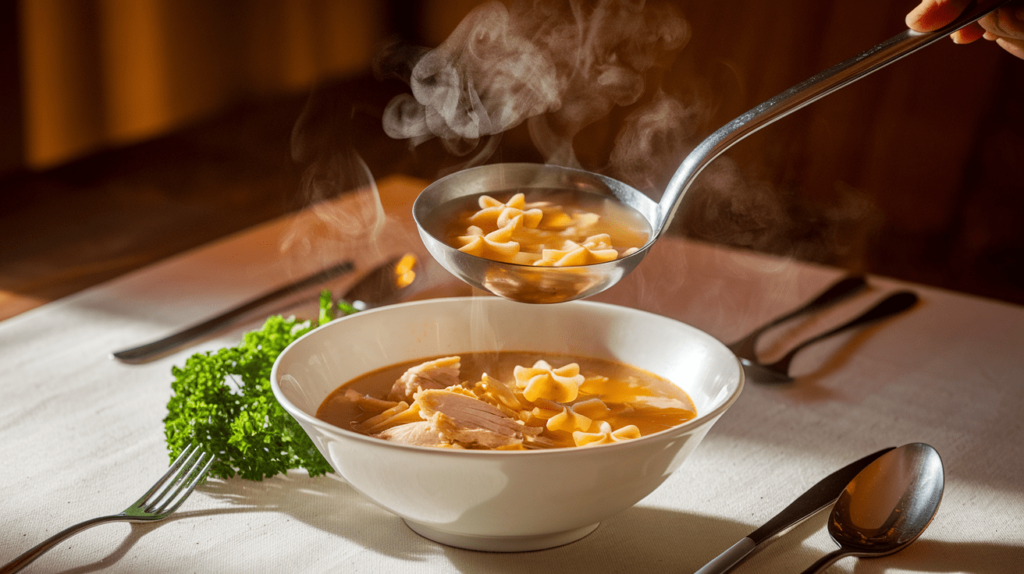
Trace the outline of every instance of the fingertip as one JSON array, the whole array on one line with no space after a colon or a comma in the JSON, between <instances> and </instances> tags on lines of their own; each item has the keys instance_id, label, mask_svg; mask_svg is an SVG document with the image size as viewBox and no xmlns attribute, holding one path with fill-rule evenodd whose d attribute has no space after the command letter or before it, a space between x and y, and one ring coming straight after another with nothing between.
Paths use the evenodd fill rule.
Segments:
<instances>
[{"instance_id":1,"label":"fingertip","mask_svg":"<svg viewBox=\"0 0 1024 574\"><path fill-rule=\"evenodd\" d=\"M951 34L951 37L955 44L969 44L985 36L986 31L976 23L972 23Z\"/></svg>"},{"instance_id":2,"label":"fingertip","mask_svg":"<svg viewBox=\"0 0 1024 574\"><path fill-rule=\"evenodd\" d=\"M921 3L907 14L905 21L908 27L919 32L928 32L938 30L951 23L969 5L971 0L921 0Z\"/></svg>"},{"instance_id":3,"label":"fingertip","mask_svg":"<svg viewBox=\"0 0 1024 574\"><path fill-rule=\"evenodd\" d=\"M925 29L922 24L922 19L929 6L926 2L923 2L906 15L905 22L908 28L920 32L930 31Z\"/></svg>"}]
</instances>

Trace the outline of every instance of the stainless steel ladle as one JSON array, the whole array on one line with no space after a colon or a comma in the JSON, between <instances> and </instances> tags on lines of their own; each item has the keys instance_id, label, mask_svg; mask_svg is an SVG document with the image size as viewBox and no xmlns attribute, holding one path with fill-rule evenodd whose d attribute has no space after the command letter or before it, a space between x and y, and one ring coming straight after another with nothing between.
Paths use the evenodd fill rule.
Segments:
<instances>
[{"instance_id":1,"label":"stainless steel ladle","mask_svg":"<svg viewBox=\"0 0 1024 574\"><path fill-rule=\"evenodd\" d=\"M472 286L511 300L529 303L557 303L591 296L612 286L637 266L657 239L667 230L688 188L706 166L730 147L756 131L817 100L834 92L901 58L925 47L977 20L1011 0L975 2L949 25L937 31L924 33L907 30L880 44L824 71L755 107L714 132L689 153L671 179L660 201L656 203L643 193L619 181L583 170L540 164L493 164L457 172L433 183L420 194L413 207L413 214L423 241L431 255L450 272ZM639 212L651 226L652 232L647 243L635 253L610 262L582 266L544 267L498 262L463 253L443 241L446 221L439 221L435 210L446 202L469 195L552 188L611 196Z\"/></svg>"}]
</instances>

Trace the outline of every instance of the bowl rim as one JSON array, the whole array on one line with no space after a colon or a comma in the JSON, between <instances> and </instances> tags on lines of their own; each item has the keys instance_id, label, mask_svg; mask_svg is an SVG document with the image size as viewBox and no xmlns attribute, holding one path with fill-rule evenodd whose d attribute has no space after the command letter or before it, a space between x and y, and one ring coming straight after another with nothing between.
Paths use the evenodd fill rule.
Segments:
<instances>
[{"instance_id":1,"label":"bowl rim","mask_svg":"<svg viewBox=\"0 0 1024 574\"><path fill-rule=\"evenodd\" d=\"M366 435L331 424L307 413L299 408L286 397L278 382L278 372L282 357L293 347L317 332L347 320L405 307L457 302L494 301L498 304L512 303L497 296L460 296L412 301L365 310L333 320L309 331L285 347L274 361L270 375L271 387L274 397L286 412L301 423L309 424L331 433L339 434L345 438L363 441L378 447L429 453L435 456L485 457L502 456L572 456L572 452L582 456L597 449L616 448L622 450L641 447L660 438L690 431L714 422L737 401L745 385L745 372L740 361L721 341L702 330L677 319L644 310L609 303L579 300L566 302L558 305L589 306L603 308L609 307L657 317L679 323L700 333L732 355L739 375L735 390L717 407L706 413L698 413L695 418L670 428L635 439L619 442L581 447L523 450L463 449L451 449L395 443Z\"/></svg>"}]
</instances>

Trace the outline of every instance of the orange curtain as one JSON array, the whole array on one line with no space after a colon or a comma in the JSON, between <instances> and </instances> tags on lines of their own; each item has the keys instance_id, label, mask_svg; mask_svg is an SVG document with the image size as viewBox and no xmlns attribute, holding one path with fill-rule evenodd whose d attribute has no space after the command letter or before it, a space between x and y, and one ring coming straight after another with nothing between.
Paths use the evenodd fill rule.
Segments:
<instances>
[{"instance_id":1,"label":"orange curtain","mask_svg":"<svg viewBox=\"0 0 1024 574\"><path fill-rule=\"evenodd\" d=\"M46 168L105 147L124 144L154 136L248 98L306 89L317 80L368 71L374 47L384 32L384 11L375 0L217 0L20 0L20 13L24 164L31 169Z\"/></svg>"}]
</instances>

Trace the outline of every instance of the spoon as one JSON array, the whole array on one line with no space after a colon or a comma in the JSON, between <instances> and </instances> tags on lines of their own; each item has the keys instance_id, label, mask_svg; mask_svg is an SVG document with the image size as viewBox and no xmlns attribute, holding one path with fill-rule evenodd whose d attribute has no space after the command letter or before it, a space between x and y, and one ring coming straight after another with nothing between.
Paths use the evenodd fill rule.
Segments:
<instances>
[{"instance_id":1,"label":"spoon","mask_svg":"<svg viewBox=\"0 0 1024 574\"><path fill-rule=\"evenodd\" d=\"M933 447L923 443L912 443L893 450L877 459L858 474L839 497L830 515L827 528L830 535L840 548L824 556L802 573L813 574L846 556L869 557L880 557L898 552L918 538L931 522L941 501L944 485L944 474L941 458Z\"/></svg>"},{"instance_id":2,"label":"spoon","mask_svg":"<svg viewBox=\"0 0 1024 574\"><path fill-rule=\"evenodd\" d=\"M460 171L434 182L419 195L413 207L413 214L421 237L430 254L451 273L470 285L508 299L529 303L557 303L591 296L615 284L637 266L655 242L668 228L688 188L706 166L730 147L756 131L815 101L860 79L895 61L935 42L991 12L1011 0L995 0L975 3L947 26L937 31L923 33L907 30L880 44L828 69L760 104L714 132L687 155L671 179L660 201L656 203L643 193L619 181L583 170L542 164L493 164ZM462 252L444 242L446 219L437 208L449 201L483 193L517 192L535 188L534 195L542 195L544 189L569 190L612 197L641 214L650 227L647 243L633 253L610 262L582 266L544 267L497 262ZM528 202L538 199L527 194Z\"/></svg>"}]
</instances>

